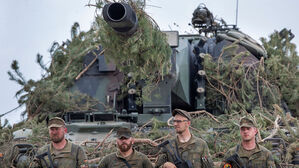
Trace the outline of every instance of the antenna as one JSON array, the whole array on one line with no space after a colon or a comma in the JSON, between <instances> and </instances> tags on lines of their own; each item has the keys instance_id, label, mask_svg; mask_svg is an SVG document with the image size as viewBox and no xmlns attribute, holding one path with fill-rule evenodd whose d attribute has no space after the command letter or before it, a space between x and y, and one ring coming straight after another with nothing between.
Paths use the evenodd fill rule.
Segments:
<instances>
[{"instance_id":1,"label":"antenna","mask_svg":"<svg viewBox=\"0 0 299 168\"><path fill-rule=\"evenodd\" d=\"M238 16L238 8L239 0L237 0L236 7L236 23L235 24L237 28Z\"/></svg>"}]
</instances>

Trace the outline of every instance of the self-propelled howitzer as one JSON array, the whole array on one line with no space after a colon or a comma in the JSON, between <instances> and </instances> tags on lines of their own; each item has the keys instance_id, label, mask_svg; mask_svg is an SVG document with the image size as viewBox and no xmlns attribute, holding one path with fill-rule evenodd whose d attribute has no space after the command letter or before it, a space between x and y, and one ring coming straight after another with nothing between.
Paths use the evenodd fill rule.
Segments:
<instances>
[{"instance_id":1,"label":"self-propelled howitzer","mask_svg":"<svg viewBox=\"0 0 299 168\"><path fill-rule=\"evenodd\" d=\"M97 53L97 60L84 74L80 79L76 81L73 90L78 90L96 99L100 102L94 111L79 111L69 112L64 116L69 128L70 132L98 130L99 125L103 128L108 128L135 123L139 125L147 122L153 118L163 121L167 121L171 116L172 109L179 108L189 111L206 110L206 91L205 87L206 83L203 63L205 54L209 54L215 59L219 57L223 48L238 40L239 47L238 52L245 51L249 51L250 55L243 61L248 64L254 63L261 57L266 55L265 50L256 42L248 36L239 31L235 26L231 27L222 25L208 24L209 19L204 19L199 22L202 10L195 10L192 22L195 28L199 28L201 32L214 34L210 37L199 34L185 35L181 35L176 31L162 31L165 33L171 52L169 61L171 65L170 71L166 74L164 74L163 79L156 83L149 96L150 100L141 99L143 91L142 90L145 85L143 81L127 84L125 79L130 78L131 73L120 72L117 66L113 62L107 60L107 55L101 51L104 49L100 46L99 49L87 54L84 60L84 64L87 65L95 58L94 53ZM103 7L103 18L120 36L130 38L138 29L138 18L130 5L123 3L109 3ZM219 110L209 109L210 112L217 113L222 113ZM127 93L123 94L121 90L126 86ZM139 88L140 92L135 91ZM122 66L129 66L125 64Z\"/></svg>"}]
</instances>

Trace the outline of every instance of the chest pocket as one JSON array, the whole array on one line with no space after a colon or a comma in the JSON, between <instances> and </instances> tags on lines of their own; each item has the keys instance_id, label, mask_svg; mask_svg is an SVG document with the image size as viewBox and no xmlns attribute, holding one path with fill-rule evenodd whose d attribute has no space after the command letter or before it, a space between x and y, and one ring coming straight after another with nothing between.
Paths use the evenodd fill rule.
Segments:
<instances>
[{"instance_id":1,"label":"chest pocket","mask_svg":"<svg viewBox=\"0 0 299 168\"><path fill-rule=\"evenodd\" d=\"M247 167L252 168L257 168L255 167L262 168L266 168L267 163L266 160L265 156L261 154L263 153L261 152L259 152L255 154L250 157L248 161Z\"/></svg>"},{"instance_id":2,"label":"chest pocket","mask_svg":"<svg viewBox=\"0 0 299 168\"><path fill-rule=\"evenodd\" d=\"M56 156L55 155L53 156L52 154L52 158L54 166L61 167L74 167L74 168L76 167L76 163L75 159L72 155L71 153L61 153Z\"/></svg>"},{"instance_id":3,"label":"chest pocket","mask_svg":"<svg viewBox=\"0 0 299 168\"><path fill-rule=\"evenodd\" d=\"M193 167L201 167L201 154L200 145L193 144L189 146L184 150L182 151L181 155L183 159L187 161L188 160L192 163Z\"/></svg>"},{"instance_id":4,"label":"chest pocket","mask_svg":"<svg viewBox=\"0 0 299 168\"><path fill-rule=\"evenodd\" d=\"M129 168L124 164L126 163L124 163L120 161L121 162L117 161L119 162L114 162L111 167L113 167L117 168L115 167L120 168Z\"/></svg>"},{"instance_id":5,"label":"chest pocket","mask_svg":"<svg viewBox=\"0 0 299 168\"><path fill-rule=\"evenodd\" d=\"M63 152L52 155L52 158L54 166L56 166L60 168L68 167L72 167L74 168L78 167L78 159L79 147L73 144L72 144L71 148L71 152Z\"/></svg>"},{"instance_id":6,"label":"chest pocket","mask_svg":"<svg viewBox=\"0 0 299 168\"><path fill-rule=\"evenodd\" d=\"M112 166L110 167L124 168L128 168L128 167L125 162L120 159L115 159L114 161L113 159ZM138 161L139 160L134 161L130 160L131 161L127 161L127 162L131 168L139 168L140 166L139 167L137 163Z\"/></svg>"},{"instance_id":7,"label":"chest pocket","mask_svg":"<svg viewBox=\"0 0 299 168\"><path fill-rule=\"evenodd\" d=\"M266 168L267 165L265 164L267 164L266 159L261 156L262 157L259 157L249 161L249 163L251 167L252 168L258 167L259 168Z\"/></svg>"},{"instance_id":8,"label":"chest pocket","mask_svg":"<svg viewBox=\"0 0 299 168\"><path fill-rule=\"evenodd\" d=\"M201 153L200 155L199 151L191 150L192 151L188 151L188 155L185 160L187 160L191 161L191 162L193 165L193 167L201 167Z\"/></svg>"}]
</instances>

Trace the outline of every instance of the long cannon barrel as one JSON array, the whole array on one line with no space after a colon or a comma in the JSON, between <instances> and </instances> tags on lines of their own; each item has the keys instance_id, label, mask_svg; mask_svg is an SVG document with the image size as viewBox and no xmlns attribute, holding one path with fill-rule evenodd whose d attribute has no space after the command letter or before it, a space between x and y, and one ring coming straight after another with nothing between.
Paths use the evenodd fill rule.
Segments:
<instances>
[{"instance_id":1,"label":"long cannon barrel","mask_svg":"<svg viewBox=\"0 0 299 168\"><path fill-rule=\"evenodd\" d=\"M117 3L110 3L105 5L102 12L104 19L113 29L121 34L127 35L131 35L135 32L136 32L138 25L138 20L136 16L136 14L129 4L125 3L121 3L115 2Z\"/></svg>"}]
</instances>

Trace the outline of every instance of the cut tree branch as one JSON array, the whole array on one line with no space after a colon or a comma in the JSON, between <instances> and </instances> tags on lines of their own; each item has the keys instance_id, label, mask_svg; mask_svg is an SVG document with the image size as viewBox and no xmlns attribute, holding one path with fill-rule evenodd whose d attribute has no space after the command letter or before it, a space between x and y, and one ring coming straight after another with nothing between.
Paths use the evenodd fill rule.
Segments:
<instances>
[{"instance_id":1,"label":"cut tree branch","mask_svg":"<svg viewBox=\"0 0 299 168\"><path fill-rule=\"evenodd\" d=\"M75 79L76 80L78 80L90 67L94 64L98 57L98 55L102 55L105 51L105 49L103 49L100 53L96 55L94 59L90 62L90 64L81 71Z\"/></svg>"},{"instance_id":2,"label":"cut tree branch","mask_svg":"<svg viewBox=\"0 0 299 168\"><path fill-rule=\"evenodd\" d=\"M267 139L269 138L273 138L273 136L277 133L280 128L278 123L281 119L281 116L277 115L275 120L274 123L274 128L269 136L265 138L262 140L260 141L263 142Z\"/></svg>"}]
</instances>

